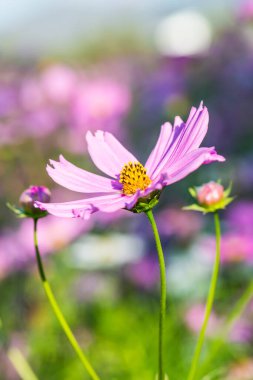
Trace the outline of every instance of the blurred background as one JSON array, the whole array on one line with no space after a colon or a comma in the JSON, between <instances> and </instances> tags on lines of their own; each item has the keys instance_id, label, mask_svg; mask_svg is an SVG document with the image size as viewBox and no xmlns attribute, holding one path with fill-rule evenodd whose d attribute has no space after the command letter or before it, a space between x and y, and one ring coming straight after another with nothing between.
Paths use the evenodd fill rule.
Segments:
<instances>
[{"instance_id":1,"label":"blurred background","mask_svg":"<svg viewBox=\"0 0 253 380\"><path fill-rule=\"evenodd\" d=\"M227 162L203 167L180 182L167 188L155 211L166 256L168 284L168 303L166 365L171 380L185 379L203 316L215 247L212 216L182 211L182 207L192 202L187 188L207 181L220 179L226 187L232 179L236 199L222 215L222 265L216 300L210 323L204 355L213 345L225 323L226 317L252 277L253 255L253 20L253 1L225 0L208 1L192 0L171 1L159 0L122 1L40 0L1 0L0 8L0 207L0 380L20 379L8 357L9 349L18 348L28 360L40 380L80 380L86 376L59 327L43 293L34 259L31 220L17 220L6 206L6 202L17 204L21 192L30 185L46 185L52 190L52 200L63 201L78 199L82 196L65 190L48 178L45 168L49 159L57 159L60 153L73 163L89 170L95 170L87 154L85 135L87 130L103 129L111 132L144 162L155 143L162 123L179 115L185 120L192 105L198 106L203 99L210 113L210 127L203 146L215 145L218 152L227 158ZM157 364L157 328L159 305L159 271L152 234L145 216L122 212L112 214L96 213L89 221L62 219L50 216L39 222L39 242L44 258L46 272L60 304L78 339L102 379L119 380L154 380ZM253 302L234 327L221 351L202 367L202 375L218 369L211 379L253 380Z\"/></svg>"}]
</instances>

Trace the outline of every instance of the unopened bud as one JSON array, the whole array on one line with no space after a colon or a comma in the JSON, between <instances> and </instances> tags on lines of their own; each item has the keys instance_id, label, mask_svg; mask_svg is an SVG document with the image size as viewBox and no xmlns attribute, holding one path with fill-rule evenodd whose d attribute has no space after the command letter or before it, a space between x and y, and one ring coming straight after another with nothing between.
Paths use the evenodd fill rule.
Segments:
<instances>
[{"instance_id":1,"label":"unopened bud","mask_svg":"<svg viewBox=\"0 0 253 380\"><path fill-rule=\"evenodd\" d=\"M218 203L223 200L224 196L224 187L220 184L213 181L210 182L203 185L198 189L197 190L197 199L199 203L200 204L206 206L212 206Z\"/></svg>"},{"instance_id":2,"label":"unopened bud","mask_svg":"<svg viewBox=\"0 0 253 380\"><path fill-rule=\"evenodd\" d=\"M39 201L45 203L46 203L50 202L51 194L48 188L47 188L43 186L31 186L23 192L20 197L19 202L22 208L22 209L27 216L36 217L38 218L43 216L46 215L46 212L41 210L37 207L34 204L35 201Z\"/></svg>"}]
</instances>

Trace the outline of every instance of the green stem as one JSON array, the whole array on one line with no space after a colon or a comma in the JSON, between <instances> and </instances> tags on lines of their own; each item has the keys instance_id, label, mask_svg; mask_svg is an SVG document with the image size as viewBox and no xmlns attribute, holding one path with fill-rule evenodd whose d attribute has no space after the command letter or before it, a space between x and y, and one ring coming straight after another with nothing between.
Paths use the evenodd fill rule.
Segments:
<instances>
[{"instance_id":1,"label":"green stem","mask_svg":"<svg viewBox=\"0 0 253 380\"><path fill-rule=\"evenodd\" d=\"M215 293L217 282L219 270L220 256L220 244L221 236L219 216L217 212L215 212L214 215L215 230L216 236L216 253L211 282L208 295L205 312L204 319L198 339L193 358L189 374L187 380L194 380L196 375L197 369L198 364L202 348L204 341L206 331L209 319L212 309Z\"/></svg>"},{"instance_id":2,"label":"green stem","mask_svg":"<svg viewBox=\"0 0 253 380\"><path fill-rule=\"evenodd\" d=\"M98 376L90 364L88 360L82 351L66 320L65 319L55 298L50 286L46 278L38 246L37 231L37 223L38 219L34 219L34 243L39 273L41 278L44 289L53 310L55 315L67 337L71 345L87 371L93 380L99 380Z\"/></svg>"},{"instance_id":3,"label":"green stem","mask_svg":"<svg viewBox=\"0 0 253 380\"><path fill-rule=\"evenodd\" d=\"M225 321L224 326L221 332L220 332L218 340L212 346L208 356L201 367L201 374L204 374L212 360L213 360L226 340L230 332L242 314L249 303L253 296L253 279L246 289L243 294L237 302L235 306L230 313Z\"/></svg>"},{"instance_id":4,"label":"green stem","mask_svg":"<svg viewBox=\"0 0 253 380\"><path fill-rule=\"evenodd\" d=\"M8 352L8 357L19 376L20 376L22 380L38 380L38 378L34 373L30 366L21 352L16 348L10 348Z\"/></svg>"},{"instance_id":5,"label":"green stem","mask_svg":"<svg viewBox=\"0 0 253 380\"><path fill-rule=\"evenodd\" d=\"M166 271L164 257L158 230L152 211L153 210L146 211L146 213L153 230L158 255L160 270L160 307L159 330L159 346L158 361L159 365L158 380L165 380L164 363L164 334L165 326L166 304Z\"/></svg>"}]
</instances>

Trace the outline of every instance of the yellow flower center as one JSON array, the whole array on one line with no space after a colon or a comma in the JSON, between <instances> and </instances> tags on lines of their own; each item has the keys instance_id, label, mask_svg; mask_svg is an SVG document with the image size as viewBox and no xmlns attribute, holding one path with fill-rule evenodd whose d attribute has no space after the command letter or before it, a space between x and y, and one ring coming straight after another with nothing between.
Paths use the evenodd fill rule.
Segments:
<instances>
[{"instance_id":1,"label":"yellow flower center","mask_svg":"<svg viewBox=\"0 0 253 380\"><path fill-rule=\"evenodd\" d=\"M145 190L151 183L152 182L148 175L146 174L146 170L142 164L138 162L128 162L130 163L125 164L123 168L120 173L120 177L119 182L123 185L123 189L122 190L125 195L131 195L135 194L138 190Z\"/></svg>"}]
</instances>

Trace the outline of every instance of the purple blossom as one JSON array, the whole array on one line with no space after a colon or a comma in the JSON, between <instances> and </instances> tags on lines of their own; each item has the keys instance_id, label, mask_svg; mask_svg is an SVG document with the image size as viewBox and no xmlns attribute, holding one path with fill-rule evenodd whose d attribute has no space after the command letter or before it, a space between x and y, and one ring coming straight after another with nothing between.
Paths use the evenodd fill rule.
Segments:
<instances>
[{"instance_id":1,"label":"purple blossom","mask_svg":"<svg viewBox=\"0 0 253 380\"><path fill-rule=\"evenodd\" d=\"M243 234L247 234L250 236L252 235L253 217L253 202L244 200L245 201L240 201L235 203L230 209L228 215L228 221L231 226L234 230L239 232Z\"/></svg>"},{"instance_id":2,"label":"purple blossom","mask_svg":"<svg viewBox=\"0 0 253 380\"><path fill-rule=\"evenodd\" d=\"M94 136L90 131L86 136L89 153L95 165L111 178L91 173L77 167L66 160L63 156L59 157L59 162L51 160L47 168L48 174L59 184L71 190L83 193L95 194L94 196L76 201L64 203L52 203L48 204L36 202L38 206L57 216L64 217L75 217L88 219L92 213L99 211L113 212L123 208L130 210L137 204L139 199L152 197L152 193L161 191L165 187L182 179L202 165L216 161L224 162L225 158L217 154L214 148L199 147L207 132L209 116L207 108L201 103L198 109L193 106L185 124L179 116L175 117L174 127L168 122L162 125L158 140L154 148L144 166L139 161L136 157L120 144L118 140L109 132L97 131Z\"/></svg>"},{"instance_id":3,"label":"purple blossom","mask_svg":"<svg viewBox=\"0 0 253 380\"><path fill-rule=\"evenodd\" d=\"M232 329L231 334L230 332L229 338L232 342L241 343L246 343L252 340L253 336L253 327L252 322L249 321L243 318L240 318L235 324Z\"/></svg>"},{"instance_id":4,"label":"purple blossom","mask_svg":"<svg viewBox=\"0 0 253 380\"><path fill-rule=\"evenodd\" d=\"M144 289L145 290L150 290L154 288L154 285L156 285L159 279L159 268L157 264L156 260L153 259L148 257L144 257L144 258L126 268L125 273L128 279L134 283L136 285Z\"/></svg>"}]
</instances>

